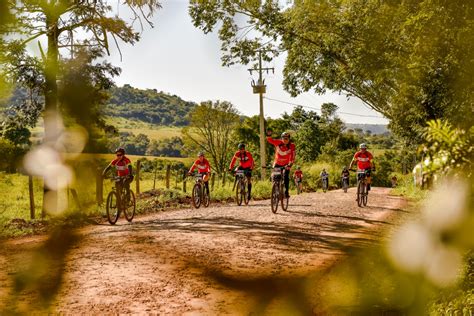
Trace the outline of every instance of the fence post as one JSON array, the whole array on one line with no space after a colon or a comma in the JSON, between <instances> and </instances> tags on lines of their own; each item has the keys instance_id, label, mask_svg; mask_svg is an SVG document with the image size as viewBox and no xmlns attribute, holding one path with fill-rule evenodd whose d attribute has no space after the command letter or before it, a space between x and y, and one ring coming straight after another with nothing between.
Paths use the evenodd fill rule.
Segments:
<instances>
[{"instance_id":1,"label":"fence post","mask_svg":"<svg viewBox=\"0 0 474 316\"><path fill-rule=\"evenodd\" d=\"M136 180L136 194L139 195L140 193L140 173L141 161L139 160L137 161Z\"/></svg>"},{"instance_id":2,"label":"fence post","mask_svg":"<svg viewBox=\"0 0 474 316\"><path fill-rule=\"evenodd\" d=\"M33 179L32 175L29 175L28 178L29 195L30 203L30 217L31 219L35 219L35 209L34 196L33 183Z\"/></svg>"},{"instance_id":3,"label":"fence post","mask_svg":"<svg viewBox=\"0 0 474 316\"><path fill-rule=\"evenodd\" d=\"M103 201L103 183L102 170L99 168L97 168L96 173L96 201L98 205L102 205Z\"/></svg>"},{"instance_id":4,"label":"fence post","mask_svg":"<svg viewBox=\"0 0 474 316\"><path fill-rule=\"evenodd\" d=\"M215 177L215 173L212 173L211 178L211 191L214 191Z\"/></svg>"},{"instance_id":5,"label":"fence post","mask_svg":"<svg viewBox=\"0 0 474 316\"><path fill-rule=\"evenodd\" d=\"M170 180L171 166L169 165L167 165L166 172L166 189L169 189L170 185Z\"/></svg>"},{"instance_id":6,"label":"fence post","mask_svg":"<svg viewBox=\"0 0 474 316\"><path fill-rule=\"evenodd\" d=\"M157 169L158 163L156 159L155 161L154 172L153 188L154 191L156 189L156 185Z\"/></svg>"},{"instance_id":7,"label":"fence post","mask_svg":"<svg viewBox=\"0 0 474 316\"><path fill-rule=\"evenodd\" d=\"M187 173L185 169L183 169L183 192L186 193L186 187Z\"/></svg>"}]
</instances>

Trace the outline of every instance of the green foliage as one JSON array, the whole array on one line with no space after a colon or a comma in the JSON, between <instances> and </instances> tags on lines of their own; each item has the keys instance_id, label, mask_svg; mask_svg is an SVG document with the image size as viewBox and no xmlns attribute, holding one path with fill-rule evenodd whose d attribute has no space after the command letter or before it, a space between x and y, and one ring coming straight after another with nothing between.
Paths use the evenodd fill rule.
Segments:
<instances>
[{"instance_id":1,"label":"green foliage","mask_svg":"<svg viewBox=\"0 0 474 316\"><path fill-rule=\"evenodd\" d=\"M147 155L157 156L176 157L183 157L182 149L184 144L181 138L177 137L167 138L158 141L152 140L146 152Z\"/></svg>"},{"instance_id":2,"label":"green foliage","mask_svg":"<svg viewBox=\"0 0 474 316\"><path fill-rule=\"evenodd\" d=\"M195 26L207 32L219 27L219 36L222 42L223 60L224 66L236 63L248 64L255 60L258 51L263 51L264 60L270 60L284 50L287 55L284 72L284 88L293 95L312 90L323 94L326 90L339 91L359 98L372 108L389 118L392 131L416 143L422 142L421 133L427 120L441 118L446 119L456 126L467 128L472 125L472 117L474 60L472 56L474 31L474 3L462 1L380 1L376 0L296 1L284 6L280 1L207 1L195 0L190 3L190 13ZM249 28L256 32L245 32Z\"/></svg>"},{"instance_id":3,"label":"green foliage","mask_svg":"<svg viewBox=\"0 0 474 316\"><path fill-rule=\"evenodd\" d=\"M185 126L189 124L188 114L193 110L196 105L195 103L185 101L175 95L171 95L152 89L143 90L134 88L127 84L122 87L114 87L111 91L111 97L108 104L104 107L103 112L106 116L120 117L138 120L159 125L174 126Z\"/></svg>"},{"instance_id":4,"label":"green foliage","mask_svg":"<svg viewBox=\"0 0 474 316\"><path fill-rule=\"evenodd\" d=\"M436 174L446 175L455 174L472 179L472 167L473 153L474 129L472 126L468 131L453 127L450 123L438 120L428 122L428 126L425 130L424 134L426 142L423 147L423 151L426 156L424 163L425 171L430 177Z\"/></svg>"},{"instance_id":5,"label":"green foliage","mask_svg":"<svg viewBox=\"0 0 474 316\"><path fill-rule=\"evenodd\" d=\"M11 172L15 172L21 162L22 157L26 152L25 148L17 145L6 139L0 138L0 151L2 155L2 158L0 162L0 172L2 171Z\"/></svg>"},{"instance_id":6,"label":"green foliage","mask_svg":"<svg viewBox=\"0 0 474 316\"><path fill-rule=\"evenodd\" d=\"M212 169L221 174L227 169L230 157L232 156L231 147L232 143L231 138L235 130L239 123L239 118L238 113L234 106L230 103L225 101L207 101L194 108L190 115L190 126L183 129L183 136L185 144L189 144L192 149L193 145L197 150L204 151L210 159Z\"/></svg>"},{"instance_id":7,"label":"green foliage","mask_svg":"<svg viewBox=\"0 0 474 316\"><path fill-rule=\"evenodd\" d=\"M391 194L399 196L403 196L411 200L416 202L420 202L424 200L427 196L428 192L415 185L413 177L411 174L407 175L395 174L397 176L398 182L397 186L391 191Z\"/></svg>"}]
</instances>

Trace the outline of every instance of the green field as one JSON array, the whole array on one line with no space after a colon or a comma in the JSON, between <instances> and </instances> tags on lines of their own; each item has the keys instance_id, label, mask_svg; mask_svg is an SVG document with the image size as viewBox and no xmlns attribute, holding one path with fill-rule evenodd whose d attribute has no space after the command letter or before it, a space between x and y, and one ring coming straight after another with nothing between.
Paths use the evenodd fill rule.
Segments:
<instances>
[{"instance_id":1,"label":"green field","mask_svg":"<svg viewBox=\"0 0 474 316\"><path fill-rule=\"evenodd\" d=\"M148 136L150 140L158 140L168 138L177 137L181 137L181 127L169 126L161 126L140 121L126 119L124 118L115 117L111 118L107 118L106 122L114 126L121 132L128 132L132 133L136 135L140 134L144 134Z\"/></svg>"}]
</instances>

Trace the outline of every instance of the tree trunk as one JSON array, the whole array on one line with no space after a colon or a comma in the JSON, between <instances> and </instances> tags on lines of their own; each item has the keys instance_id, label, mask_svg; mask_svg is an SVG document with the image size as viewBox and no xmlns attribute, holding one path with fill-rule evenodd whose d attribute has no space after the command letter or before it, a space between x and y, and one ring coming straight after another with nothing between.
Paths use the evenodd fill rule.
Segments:
<instances>
[{"instance_id":1,"label":"tree trunk","mask_svg":"<svg viewBox=\"0 0 474 316\"><path fill-rule=\"evenodd\" d=\"M44 95L45 99L44 120L44 144L51 144L56 141L58 134L57 109L58 111L58 89L57 85L58 69L58 58L59 54L58 47L58 17L53 14L48 14L46 17L46 26L48 30L47 36L48 46L45 65L45 76ZM57 200L56 202L52 199L48 199L48 205L44 204L47 199L45 197L49 192L51 190L45 187L43 202L43 214L46 213L47 209L54 211L57 207Z\"/></svg>"}]
</instances>

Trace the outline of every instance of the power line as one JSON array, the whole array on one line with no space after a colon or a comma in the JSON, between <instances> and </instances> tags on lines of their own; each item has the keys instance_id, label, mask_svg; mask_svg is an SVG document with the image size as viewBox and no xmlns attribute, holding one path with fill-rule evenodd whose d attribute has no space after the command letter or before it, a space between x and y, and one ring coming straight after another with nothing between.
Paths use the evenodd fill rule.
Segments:
<instances>
[{"instance_id":1,"label":"power line","mask_svg":"<svg viewBox=\"0 0 474 316\"><path fill-rule=\"evenodd\" d=\"M280 100L266 97L263 97L268 100L282 103L295 106L300 106L304 108L315 109L313 110L321 111L321 108L318 108L304 105ZM371 115L365 115L353 113L338 111L337 110L338 113L348 115L356 116L361 117L380 118L384 118L386 117Z\"/></svg>"}]
</instances>

